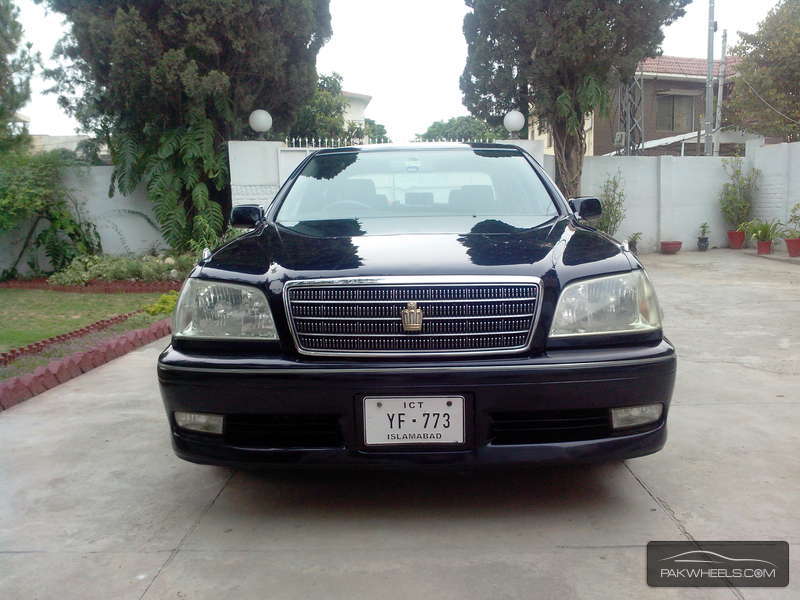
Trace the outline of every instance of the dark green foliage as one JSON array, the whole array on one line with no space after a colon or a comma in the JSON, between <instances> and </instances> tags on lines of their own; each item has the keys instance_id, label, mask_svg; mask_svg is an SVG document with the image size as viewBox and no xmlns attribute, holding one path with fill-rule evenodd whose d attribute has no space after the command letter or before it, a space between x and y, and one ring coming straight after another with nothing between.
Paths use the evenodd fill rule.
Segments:
<instances>
[{"instance_id":1,"label":"dark green foliage","mask_svg":"<svg viewBox=\"0 0 800 600\"><path fill-rule=\"evenodd\" d=\"M17 122L16 112L25 105L30 97L30 81L37 58L30 50L30 45L19 48L23 31L18 19L18 9L11 0L0 0L0 153L24 146L28 140L27 132L24 125Z\"/></svg>"},{"instance_id":2,"label":"dark green foliage","mask_svg":"<svg viewBox=\"0 0 800 600\"><path fill-rule=\"evenodd\" d=\"M392 142L384 125L377 122L369 118L365 118L363 126L357 123L349 123L344 137L367 140L372 143L387 143Z\"/></svg>"},{"instance_id":3,"label":"dark green foliage","mask_svg":"<svg viewBox=\"0 0 800 600\"><path fill-rule=\"evenodd\" d=\"M214 245L222 235L230 202L225 142L254 136L246 122L251 111L262 107L272 114L276 135L289 131L298 110L311 97L316 83L315 56L331 34L328 0L37 0L66 15L72 30L56 49L62 60L61 66L48 74L55 79L61 104L100 140L108 141L115 167L114 184L127 193L144 181L166 240L176 249L195 249Z\"/></svg>"},{"instance_id":4,"label":"dark green foliage","mask_svg":"<svg viewBox=\"0 0 800 600\"><path fill-rule=\"evenodd\" d=\"M436 121L429 126L425 133L417 135L419 139L426 141L467 139L465 140L504 139L510 135L502 126L492 127L485 122L471 116L461 116L451 118L446 121Z\"/></svg>"},{"instance_id":5,"label":"dark green foliage","mask_svg":"<svg viewBox=\"0 0 800 600\"><path fill-rule=\"evenodd\" d=\"M536 117L540 125L552 131L555 149L557 182L565 195L574 196L578 193L583 158L586 148L584 125L586 115L605 106L608 100L608 88L619 80L631 77L640 59L655 55L663 38L661 28L684 14L683 8L691 0L640 0L633 2L614 0L465 0L471 11L464 18L464 32L468 47L468 56L461 82L465 105L476 116L497 127L511 108Z\"/></svg>"},{"instance_id":6,"label":"dark green foliage","mask_svg":"<svg viewBox=\"0 0 800 600\"><path fill-rule=\"evenodd\" d=\"M329 75L320 74L316 89L310 101L302 107L289 134L289 138L344 138L346 126L344 115L347 103L342 93L342 77L337 72Z\"/></svg>"},{"instance_id":7,"label":"dark green foliage","mask_svg":"<svg viewBox=\"0 0 800 600\"><path fill-rule=\"evenodd\" d=\"M334 140L339 139L366 138L375 141L384 142L389 140L384 126L366 118L363 126L355 123L348 123L345 118L347 103L346 99L342 94L342 76L336 72L329 75L321 74L318 79L317 88L310 101L302 107L289 134L289 138Z\"/></svg>"},{"instance_id":8,"label":"dark green foliage","mask_svg":"<svg viewBox=\"0 0 800 600\"><path fill-rule=\"evenodd\" d=\"M726 118L731 123L762 135L781 137L791 142L800 140L800 0L782 0L770 12L754 34L740 33L741 41L733 50L733 55L743 57L737 65L732 97L726 107Z\"/></svg>"}]
</instances>

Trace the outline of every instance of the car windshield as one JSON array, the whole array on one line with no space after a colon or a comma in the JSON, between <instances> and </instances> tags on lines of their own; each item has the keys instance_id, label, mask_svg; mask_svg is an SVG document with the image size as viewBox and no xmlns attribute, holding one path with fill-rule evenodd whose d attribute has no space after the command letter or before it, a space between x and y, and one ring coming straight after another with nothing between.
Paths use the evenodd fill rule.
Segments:
<instances>
[{"instance_id":1,"label":"car windshield","mask_svg":"<svg viewBox=\"0 0 800 600\"><path fill-rule=\"evenodd\" d=\"M558 215L558 209L539 176L517 149L419 149L341 152L316 156L303 168L279 209L276 220L283 226L306 231L322 226L320 222L338 220L357 221L365 229L375 232L394 233L419 230L421 220L427 221L426 230L462 230L484 221L498 222L517 228L535 227Z\"/></svg>"}]
</instances>

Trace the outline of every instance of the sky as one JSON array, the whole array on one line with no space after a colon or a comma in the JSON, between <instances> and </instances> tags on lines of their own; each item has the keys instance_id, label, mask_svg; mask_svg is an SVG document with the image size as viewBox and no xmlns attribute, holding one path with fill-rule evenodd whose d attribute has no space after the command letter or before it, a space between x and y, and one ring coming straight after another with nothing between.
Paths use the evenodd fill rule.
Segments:
<instances>
[{"instance_id":1,"label":"sky","mask_svg":"<svg viewBox=\"0 0 800 600\"><path fill-rule=\"evenodd\" d=\"M463 104L459 83L467 52L462 30L463 17L467 10L462 0L331 0L333 36L318 54L317 67L320 73L338 72L342 75L344 90L373 96L365 115L387 126L390 137L397 142L409 141L435 121L468 114ZM706 57L708 0L695 0L687 9L687 14L665 30L664 54L691 57ZM72 135L79 125L59 108L55 95L43 93L51 84L38 76L32 82L31 102L20 112L31 119L30 130L33 134ZM752 32L778 0L716 0L717 39L715 46L715 58L719 58L722 29L729 29L729 45L735 43L737 31ZM48 61L55 43L65 31L61 16L56 13L47 14L44 8L30 0L17 0L27 41Z\"/></svg>"}]
</instances>

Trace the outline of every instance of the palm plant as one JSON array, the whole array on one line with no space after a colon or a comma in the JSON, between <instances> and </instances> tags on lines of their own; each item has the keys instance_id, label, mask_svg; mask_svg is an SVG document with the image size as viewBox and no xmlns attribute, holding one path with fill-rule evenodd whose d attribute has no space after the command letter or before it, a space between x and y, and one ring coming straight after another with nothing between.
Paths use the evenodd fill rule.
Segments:
<instances>
[{"instance_id":1,"label":"palm plant","mask_svg":"<svg viewBox=\"0 0 800 600\"><path fill-rule=\"evenodd\" d=\"M783 225L776 220L764 221L757 219L756 218L739 226L739 231L745 231L747 235L757 241L766 242L772 241L780 237L784 230Z\"/></svg>"}]
</instances>

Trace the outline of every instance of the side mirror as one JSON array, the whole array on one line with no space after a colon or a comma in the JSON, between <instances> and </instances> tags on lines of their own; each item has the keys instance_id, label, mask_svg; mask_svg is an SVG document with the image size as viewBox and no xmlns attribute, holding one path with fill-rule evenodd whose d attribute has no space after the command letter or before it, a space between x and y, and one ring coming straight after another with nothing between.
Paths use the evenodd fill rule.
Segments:
<instances>
[{"instance_id":1,"label":"side mirror","mask_svg":"<svg viewBox=\"0 0 800 600\"><path fill-rule=\"evenodd\" d=\"M572 209L580 219L589 220L598 218L602 213L602 208L601 201L595 197L586 197L583 196L571 199L568 202Z\"/></svg>"},{"instance_id":2,"label":"side mirror","mask_svg":"<svg viewBox=\"0 0 800 600\"><path fill-rule=\"evenodd\" d=\"M261 222L263 218L263 213L261 205L249 204L238 205L233 207L230 220L230 225L234 227L243 228L253 228Z\"/></svg>"}]
</instances>

